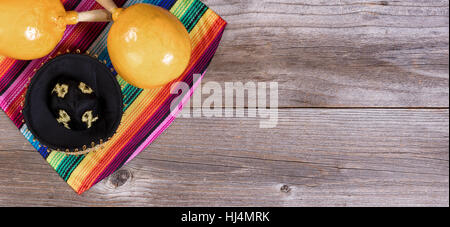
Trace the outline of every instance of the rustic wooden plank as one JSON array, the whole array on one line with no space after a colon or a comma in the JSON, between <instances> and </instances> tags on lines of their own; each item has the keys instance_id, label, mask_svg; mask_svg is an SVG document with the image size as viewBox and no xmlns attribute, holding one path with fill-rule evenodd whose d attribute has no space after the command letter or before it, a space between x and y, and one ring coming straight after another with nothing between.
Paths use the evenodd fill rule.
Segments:
<instances>
[{"instance_id":1,"label":"rustic wooden plank","mask_svg":"<svg viewBox=\"0 0 450 227\"><path fill-rule=\"evenodd\" d=\"M259 129L260 118L180 118L145 151L123 168L81 196L76 195L27 142L4 114L0 113L0 206L32 205L56 206L152 206L372 206L449 206L449 109L285 109L279 111L279 119L277 128Z\"/></svg>"},{"instance_id":2,"label":"rustic wooden plank","mask_svg":"<svg viewBox=\"0 0 450 227\"><path fill-rule=\"evenodd\" d=\"M266 82L275 81L279 83L280 107L449 107L449 101L449 2L445 0L429 0L425 1L407 0L384 1L368 0L273 0L269 1L255 0L205 0L204 2L226 19L229 23L221 44L204 82L218 82L223 86L224 82Z\"/></svg>"}]
</instances>

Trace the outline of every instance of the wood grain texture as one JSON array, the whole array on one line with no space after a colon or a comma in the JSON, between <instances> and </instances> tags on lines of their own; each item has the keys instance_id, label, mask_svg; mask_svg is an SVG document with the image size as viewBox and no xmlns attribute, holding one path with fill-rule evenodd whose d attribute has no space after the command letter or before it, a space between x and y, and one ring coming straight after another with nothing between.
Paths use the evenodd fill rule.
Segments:
<instances>
[{"instance_id":1,"label":"wood grain texture","mask_svg":"<svg viewBox=\"0 0 450 227\"><path fill-rule=\"evenodd\" d=\"M204 2L226 19L229 23L221 44L204 82L263 81L279 81L280 107L447 107L449 103L448 85L449 81L449 2L445 0L406 0L394 1L354 0L205 0Z\"/></svg>"},{"instance_id":2,"label":"wood grain texture","mask_svg":"<svg viewBox=\"0 0 450 227\"><path fill-rule=\"evenodd\" d=\"M0 143L0 205L115 206L449 206L449 110L386 110L326 109L280 109L278 127L273 129L260 129L258 118L207 118L179 119L153 144L126 166L81 196L76 195L39 156L5 117L0 118L0 138L10 138Z\"/></svg>"}]
</instances>

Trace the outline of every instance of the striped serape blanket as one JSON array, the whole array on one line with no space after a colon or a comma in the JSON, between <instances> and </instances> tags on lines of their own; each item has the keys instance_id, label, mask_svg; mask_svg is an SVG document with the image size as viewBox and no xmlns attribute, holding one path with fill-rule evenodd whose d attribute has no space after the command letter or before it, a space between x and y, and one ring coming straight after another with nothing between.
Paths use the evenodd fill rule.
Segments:
<instances>
[{"instance_id":1,"label":"striped serape blanket","mask_svg":"<svg viewBox=\"0 0 450 227\"><path fill-rule=\"evenodd\" d=\"M97 55L101 61L106 61L107 65L112 68L106 46L107 35L112 23L83 23L73 26L68 26L62 40L49 56L31 61L20 61L0 56L0 107L19 129L24 136L36 149L40 154L71 187L79 194L84 192L132 159L156 139L171 123L184 104L190 97L203 76L217 48L226 25L225 21L201 2L197 0L116 0L118 6L125 7L142 2L157 5L167 9L180 19L190 34L193 50L190 64L182 76L178 79L162 88L147 90L142 90L127 84L118 74L117 79L122 88L124 107L124 115L122 123L114 137L104 145L103 149L86 155L74 156L67 156L63 153L50 151L34 139L23 120L21 103L26 92L26 85L37 69L50 58L68 50L72 52L79 50L84 53L89 51L90 55ZM94 0L62 0L66 10L85 11L102 8ZM177 82L184 82L190 86L190 91L183 93L181 98L179 94L171 94L171 86ZM171 108L171 103L176 99L180 99L178 108Z\"/></svg>"}]
</instances>

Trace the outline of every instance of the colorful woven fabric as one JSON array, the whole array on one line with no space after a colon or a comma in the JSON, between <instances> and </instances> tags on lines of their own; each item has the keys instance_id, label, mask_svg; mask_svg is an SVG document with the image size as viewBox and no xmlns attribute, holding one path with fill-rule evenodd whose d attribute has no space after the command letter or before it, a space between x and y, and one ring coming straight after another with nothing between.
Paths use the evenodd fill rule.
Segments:
<instances>
[{"instance_id":1,"label":"colorful woven fabric","mask_svg":"<svg viewBox=\"0 0 450 227\"><path fill-rule=\"evenodd\" d=\"M62 40L53 52L47 57L31 61L19 61L0 56L0 106L28 140L55 170L77 193L81 194L125 164L132 159L160 135L170 124L181 109L183 104L189 99L202 77L196 77L195 74L203 75L217 48L226 25L224 20L198 0L118 0L116 5L125 7L142 2L153 4L168 9L181 20L189 32L193 47L193 52L191 62L184 74L177 80L161 88L149 90L142 90L128 84L117 75L124 97L124 117L116 135L104 145L104 149L81 156L70 156L57 152L49 152L34 139L23 120L21 103L26 92L26 85L37 69L52 56L67 50L74 52L78 49L82 52L89 51L91 55L98 55L99 60L106 61L108 66L112 68L106 47L107 34L111 24L103 23L81 23L75 26L69 26ZM83 11L102 8L93 0L63 0L66 10L72 10ZM180 81L188 84L192 90L185 94L178 108L171 112L171 104L174 99L180 99L179 94L170 94L170 89L173 84Z\"/></svg>"}]
</instances>

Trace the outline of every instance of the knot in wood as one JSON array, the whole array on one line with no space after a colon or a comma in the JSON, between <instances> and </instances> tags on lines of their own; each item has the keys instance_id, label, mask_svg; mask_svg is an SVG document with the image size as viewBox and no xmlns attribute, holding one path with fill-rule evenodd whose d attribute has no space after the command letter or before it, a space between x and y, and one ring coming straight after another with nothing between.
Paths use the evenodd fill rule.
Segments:
<instances>
[{"instance_id":1,"label":"knot in wood","mask_svg":"<svg viewBox=\"0 0 450 227\"><path fill-rule=\"evenodd\" d=\"M283 185L280 189L281 192L285 193L289 193L291 190L291 188L287 185Z\"/></svg>"},{"instance_id":2,"label":"knot in wood","mask_svg":"<svg viewBox=\"0 0 450 227\"><path fill-rule=\"evenodd\" d=\"M111 175L110 181L113 186L117 188L125 184L126 183L128 179L130 179L132 175L130 171L128 170L126 170L122 169L124 170L120 170L116 171L113 175Z\"/></svg>"}]
</instances>

